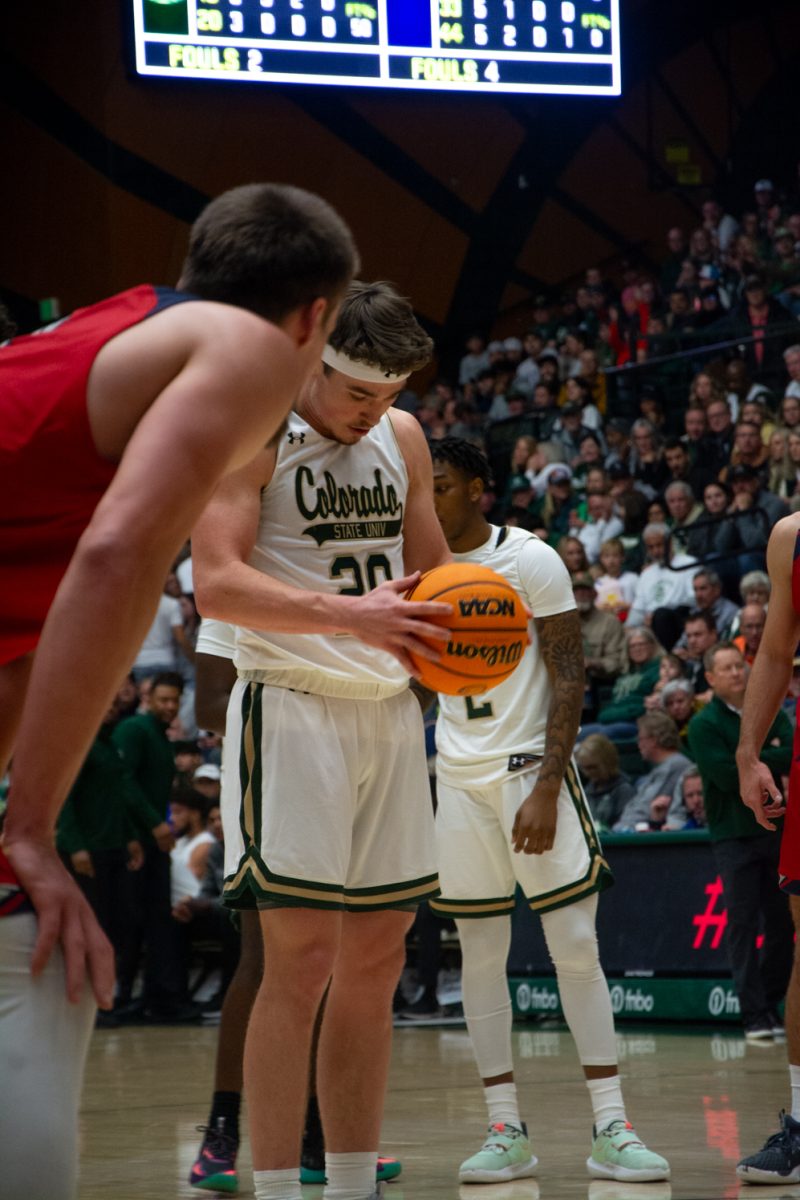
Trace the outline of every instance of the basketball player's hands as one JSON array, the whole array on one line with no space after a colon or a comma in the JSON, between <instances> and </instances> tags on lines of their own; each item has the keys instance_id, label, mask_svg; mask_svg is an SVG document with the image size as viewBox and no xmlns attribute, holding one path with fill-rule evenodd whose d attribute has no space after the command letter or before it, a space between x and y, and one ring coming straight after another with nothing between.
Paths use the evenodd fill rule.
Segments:
<instances>
[{"instance_id":1,"label":"basketball player's hands","mask_svg":"<svg viewBox=\"0 0 800 1200\"><path fill-rule=\"evenodd\" d=\"M52 844L22 838L4 843L3 849L18 879L34 906L38 921L37 938L31 962L32 975L39 975L45 967L59 942L64 956L67 995L70 1002L77 1003L82 994L87 972L98 1005L106 1010L112 1008L114 983L114 961L113 950L82 893L64 866Z\"/></svg>"},{"instance_id":2,"label":"basketball player's hands","mask_svg":"<svg viewBox=\"0 0 800 1200\"><path fill-rule=\"evenodd\" d=\"M743 802L753 813L758 823L763 827L771 831L775 830L774 820L785 813L786 807L782 794L776 784L768 767L763 763L757 760L744 761L737 758L741 798Z\"/></svg>"},{"instance_id":3,"label":"basketball player's hands","mask_svg":"<svg viewBox=\"0 0 800 1200\"><path fill-rule=\"evenodd\" d=\"M352 618L349 631L367 644L395 655L411 676L417 677L418 673L411 657L411 653L434 662L439 662L450 632L444 623L452 618L451 605L434 602L405 601L404 594L418 583L422 573L416 572L410 576L385 582L364 595L353 599L351 608Z\"/></svg>"},{"instance_id":4,"label":"basketball player's hands","mask_svg":"<svg viewBox=\"0 0 800 1200\"><path fill-rule=\"evenodd\" d=\"M532 792L521 805L516 814L512 831L511 840L514 851L529 854L542 854L552 849L556 833L557 817L558 789L554 794L550 787L537 785Z\"/></svg>"}]
</instances>

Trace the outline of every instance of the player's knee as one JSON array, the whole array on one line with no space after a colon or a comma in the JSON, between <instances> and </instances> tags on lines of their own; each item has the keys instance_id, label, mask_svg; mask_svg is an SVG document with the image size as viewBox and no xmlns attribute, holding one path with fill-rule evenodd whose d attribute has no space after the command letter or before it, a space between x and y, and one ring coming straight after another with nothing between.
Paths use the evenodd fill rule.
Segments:
<instances>
[{"instance_id":1,"label":"player's knee","mask_svg":"<svg viewBox=\"0 0 800 1200\"><path fill-rule=\"evenodd\" d=\"M274 986L283 992L289 990L301 997L303 992L307 992L310 999L316 1004L330 979L335 965L339 945L338 932L323 925L320 929L310 925L304 928L295 928L292 938L282 938L267 942L264 951L265 966L263 973L262 991L269 990Z\"/></svg>"},{"instance_id":2,"label":"player's knee","mask_svg":"<svg viewBox=\"0 0 800 1200\"><path fill-rule=\"evenodd\" d=\"M385 921L372 922L368 925L350 927L349 935L344 942L337 969L356 973L362 978L367 977L379 987L386 985L394 987L404 966L406 956L405 935L411 922L411 916L406 921L405 914L392 913Z\"/></svg>"},{"instance_id":3,"label":"player's knee","mask_svg":"<svg viewBox=\"0 0 800 1200\"><path fill-rule=\"evenodd\" d=\"M599 960L597 941L595 937L582 937L568 944L558 947L555 953L551 948L551 956L557 975L563 978L584 979L592 979L602 972Z\"/></svg>"}]
</instances>

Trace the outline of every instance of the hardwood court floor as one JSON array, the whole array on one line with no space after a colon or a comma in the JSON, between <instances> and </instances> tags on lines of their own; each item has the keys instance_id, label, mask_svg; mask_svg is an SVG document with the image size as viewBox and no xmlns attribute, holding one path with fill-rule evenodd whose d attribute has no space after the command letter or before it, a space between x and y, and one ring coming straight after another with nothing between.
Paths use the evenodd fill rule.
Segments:
<instances>
[{"instance_id":1,"label":"hardwood court floor","mask_svg":"<svg viewBox=\"0 0 800 1200\"><path fill-rule=\"evenodd\" d=\"M732 1200L741 1193L734 1172L736 1160L758 1148L777 1125L777 1112L790 1101L785 1045L751 1046L736 1032L643 1026L622 1028L618 1042L628 1112L647 1142L672 1161L672 1183L626 1185L589 1180L586 1170L592 1114L571 1038L565 1026L516 1025L514 1044L522 1106L540 1162L539 1180L459 1189L456 1172L460 1160L479 1148L486 1120L466 1032L462 1027L397 1029L382 1148L403 1159L404 1174L387 1188L386 1200L680 1200ZM186 1178L200 1139L194 1127L207 1119L216 1036L214 1027L99 1030L92 1041L82 1113L82 1166L79 1200L166 1200L207 1195L189 1188ZM800 1198L799 1186L742 1187L742 1200ZM242 1152L241 1196L252 1196L249 1153ZM322 1188L306 1188L306 1200L319 1200Z\"/></svg>"}]
</instances>

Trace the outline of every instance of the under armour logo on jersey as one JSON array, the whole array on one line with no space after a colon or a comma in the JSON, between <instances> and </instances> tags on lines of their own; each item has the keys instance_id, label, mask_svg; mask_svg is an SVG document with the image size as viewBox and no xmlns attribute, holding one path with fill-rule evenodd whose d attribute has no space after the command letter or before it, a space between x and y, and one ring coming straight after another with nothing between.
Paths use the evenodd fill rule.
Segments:
<instances>
[{"instance_id":1,"label":"under armour logo on jersey","mask_svg":"<svg viewBox=\"0 0 800 1200\"><path fill-rule=\"evenodd\" d=\"M304 444L306 433L302 432L298 434L290 431L287 435L288 440L291 446L298 440L300 444Z\"/></svg>"}]
</instances>

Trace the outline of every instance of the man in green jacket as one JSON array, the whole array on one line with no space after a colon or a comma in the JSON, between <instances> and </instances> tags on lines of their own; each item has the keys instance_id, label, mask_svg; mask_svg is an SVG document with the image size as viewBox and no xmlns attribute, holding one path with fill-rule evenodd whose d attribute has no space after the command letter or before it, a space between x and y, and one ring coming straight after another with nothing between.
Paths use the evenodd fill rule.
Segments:
<instances>
[{"instance_id":1,"label":"man in green jacket","mask_svg":"<svg viewBox=\"0 0 800 1200\"><path fill-rule=\"evenodd\" d=\"M704 669L714 695L708 705L691 719L688 729L689 747L702 776L709 833L727 907L727 942L732 974L747 1039L765 1041L784 1031L776 1008L784 997L792 966L794 931L786 896L780 892L777 881L780 838L760 825L751 811L739 802L739 780L735 759L747 677L744 658L732 643L722 642L711 647L704 656ZM770 770L778 788L791 767L793 730L786 714L779 712L768 732L759 758ZM763 927L764 939L760 955L755 940Z\"/></svg>"},{"instance_id":2,"label":"man in green jacket","mask_svg":"<svg viewBox=\"0 0 800 1200\"><path fill-rule=\"evenodd\" d=\"M113 738L130 773L139 834L144 848L144 863L135 880L135 930L119 963L117 1013L123 1019L144 1017L156 1021L171 1021L197 1017L197 1011L186 1003L186 979L176 947L176 931L171 913L170 854L174 841L167 819L175 771L173 744L167 739L167 731L178 712L183 684L181 677L174 673L164 673L154 678L147 712L137 714L121 722L114 731ZM131 995L138 969L142 941L146 947L143 1003L131 1003Z\"/></svg>"},{"instance_id":3,"label":"man in green jacket","mask_svg":"<svg viewBox=\"0 0 800 1200\"><path fill-rule=\"evenodd\" d=\"M119 948L120 938L116 933L122 913L129 901L125 883L126 870L139 870L143 861L143 851L135 823L136 798L128 771L112 738L116 710L111 707L59 815L57 826L57 847L90 903L103 929L115 947Z\"/></svg>"},{"instance_id":4,"label":"man in green jacket","mask_svg":"<svg viewBox=\"0 0 800 1200\"><path fill-rule=\"evenodd\" d=\"M124 955L132 934L134 881L130 873L142 868L145 857L138 829L147 814L139 812L138 796L120 752L112 739L116 716L116 705L111 706L58 818L56 833L57 848L76 880L118 956ZM112 1014L100 1011L97 1018L97 1025L113 1026L118 1023Z\"/></svg>"}]
</instances>

